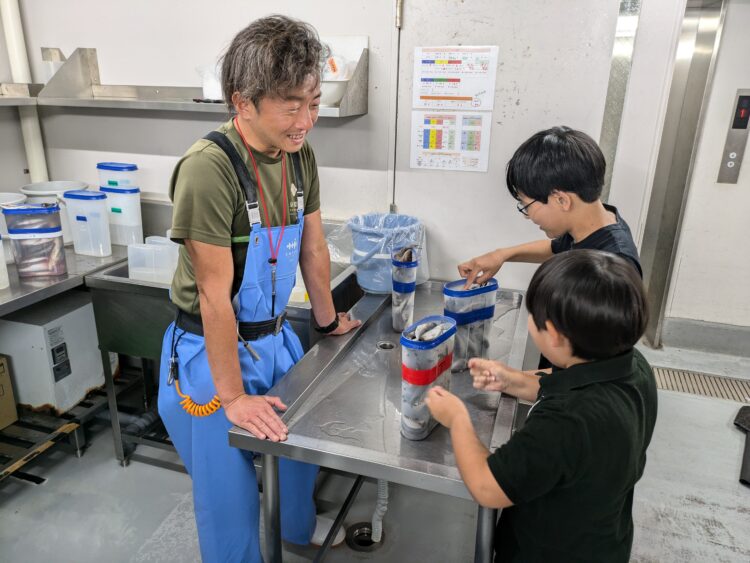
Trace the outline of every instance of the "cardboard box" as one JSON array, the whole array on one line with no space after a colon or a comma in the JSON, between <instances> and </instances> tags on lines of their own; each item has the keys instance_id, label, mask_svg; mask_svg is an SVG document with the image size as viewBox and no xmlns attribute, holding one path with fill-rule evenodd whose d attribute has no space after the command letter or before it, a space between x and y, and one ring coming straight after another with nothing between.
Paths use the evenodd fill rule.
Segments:
<instances>
[{"instance_id":1,"label":"cardboard box","mask_svg":"<svg viewBox=\"0 0 750 563\"><path fill-rule=\"evenodd\" d=\"M9 358L5 356L0 356L0 429L4 428L18 420L16 405L12 387L11 379Z\"/></svg>"}]
</instances>

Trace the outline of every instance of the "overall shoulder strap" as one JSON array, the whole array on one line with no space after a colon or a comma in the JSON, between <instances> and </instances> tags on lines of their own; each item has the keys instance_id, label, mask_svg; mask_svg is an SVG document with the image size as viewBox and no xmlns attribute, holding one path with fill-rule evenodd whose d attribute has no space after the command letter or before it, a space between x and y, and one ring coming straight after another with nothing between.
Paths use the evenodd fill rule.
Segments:
<instances>
[{"instance_id":1,"label":"overall shoulder strap","mask_svg":"<svg viewBox=\"0 0 750 563\"><path fill-rule=\"evenodd\" d=\"M246 198L246 207L251 226L261 223L257 193L258 189L256 179L250 174L246 165L236 149L227 136L218 131L211 131L203 138L216 144L228 157L233 167Z\"/></svg>"},{"instance_id":2,"label":"overall shoulder strap","mask_svg":"<svg viewBox=\"0 0 750 563\"><path fill-rule=\"evenodd\" d=\"M296 186L297 212L297 222L299 222L299 218L304 212L304 181L302 173L301 158L299 151L290 154L294 170L294 174Z\"/></svg>"}]
</instances>

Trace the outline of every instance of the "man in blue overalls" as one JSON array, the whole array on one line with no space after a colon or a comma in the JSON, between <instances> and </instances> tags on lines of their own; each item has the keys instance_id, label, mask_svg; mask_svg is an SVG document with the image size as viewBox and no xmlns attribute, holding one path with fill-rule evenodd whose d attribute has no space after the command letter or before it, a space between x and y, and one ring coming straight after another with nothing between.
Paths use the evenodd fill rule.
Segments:
<instances>
[{"instance_id":1,"label":"man in blue overalls","mask_svg":"<svg viewBox=\"0 0 750 563\"><path fill-rule=\"evenodd\" d=\"M162 349L159 413L193 481L194 503L203 561L261 562L258 534L259 496L251 454L228 446L228 429L236 424L262 439L285 440L288 431L274 409L285 410L281 400L265 394L303 356L300 342L285 319L284 311L300 264L316 322L323 333L344 334L360 324L343 313L336 314L330 292L330 263L319 210L319 183L314 153L304 138L317 120L320 97L320 72L323 50L316 32L307 24L278 15L254 21L234 38L222 61L223 94L235 117L194 144L176 166L169 191L174 204L172 238L184 244L170 294L180 313L166 331ZM324 537L331 525L316 519L313 492L318 467L289 460L280 460L282 538L301 545Z\"/></svg>"}]
</instances>

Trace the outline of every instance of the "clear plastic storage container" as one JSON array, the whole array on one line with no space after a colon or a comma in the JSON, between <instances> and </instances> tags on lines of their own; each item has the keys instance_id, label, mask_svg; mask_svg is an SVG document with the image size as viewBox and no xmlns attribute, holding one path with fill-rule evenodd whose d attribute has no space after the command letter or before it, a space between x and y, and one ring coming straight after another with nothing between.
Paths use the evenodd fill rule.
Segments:
<instances>
[{"instance_id":1,"label":"clear plastic storage container","mask_svg":"<svg viewBox=\"0 0 750 563\"><path fill-rule=\"evenodd\" d=\"M111 243L119 245L139 244L143 242L143 234L140 195L139 187L126 188L101 186L99 190L107 195L107 204L109 211L109 216Z\"/></svg>"},{"instance_id":2,"label":"clear plastic storage container","mask_svg":"<svg viewBox=\"0 0 750 563\"><path fill-rule=\"evenodd\" d=\"M19 277L55 276L67 273L61 223L60 208L55 205L25 205L12 208L4 208L3 213L7 223L17 270Z\"/></svg>"},{"instance_id":3,"label":"clear plastic storage container","mask_svg":"<svg viewBox=\"0 0 750 563\"><path fill-rule=\"evenodd\" d=\"M49 181L47 182L39 182L26 185L20 188L20 191L27 196L27 203L34 204L51 204L58 205L65 191L80 190L85 190L89 187L87 183L79 181ZM61 213L61 223L63 235L63 240L66 245L73 243L73 238L67 215L63 210Z\"/></svg>"},{"instance_id":4,"label":"clear plastic storage container","mask_svg":"<svg viewBox=\"0 0 750 563\"><path fill-rule=\"evenodd\" d=\"M129 278L139 280L167 284L171 284L177 264L179 253L179 245L164 237L146 237L146 244L136 244L128 245L128 264Z\"/></svg>"},{"instance_id":5,"label":"clear plastic storage container","mask_svg":"<svg viewBox=\"0 0 750 563\"><path fill-rule=\"evenodd\" d=\"M112 254L109 227L109 219L107 205L107 195L99 191L77 190L65 192L63 196L73 236L74 248L77 254L101 257L108 256Z\"/></svg>"},{"instance_id":6,"label":"clear plastic storage container","mask_svg":"<svg viewBox=\"0 0 750 563\"><path fill-rule=\"evenodd\" d=\"M97 164L97 170L99 174L100 183L100 187L138 187L137 172L138 168L136 164L130 163L106 162L101 162Z\"/></svg>"},{"instance_id":7,"label":"clear plastic storage container","mask_svg":"<svg viewBox=\"0 0 750 563\"><path fill-rule=\"evenodd\" d=\"M5 263L8 264L13 263L13 254L8 236L7 225L3 214L0 212L0 236L2 236L2 244L4 247ZM0 192L0 208L1 208L23 204L27 198L24 194L13 192Z\"/></svg>"},{"instance_id":8,"label":"clear plastic storage container","mask_svg":"<svg viewBox=\"0 0 750 563\"><path fill-rule=\"evenodd\" d=\"M394 251L392 258L392 324L394 331L400 332L413 323L413 317L418 261L418 250L412 246Z\"/></svg>"},{"instance_id":9,"label":"clear plastic storage container","mask_svg":"<svg viewBox=\"0 0 750 563\"><path fill-rule=\"evenodd\" d=\"M401 410L401 434L406 438L412 440L421 440L427 437L437 423L432 417L425 403L425 398L429 389L437 385L449 390L456 326L455 321L449 317L439 316L431 316L423 319L407 328L402 334L400 340L402 347L402 387Z\"/></svg>"},{"instance_id":10,"label":"clear plastic storage container","mask_svg":"<svg viewBox=\"0 0 750 563\"><path fill-rule=\"evenodd\" d=\"M489 347L489 339L494 315L496 295L498 287L497 281L492 279L480 286L475 286L469 289L464 289L466 281L462 279L445 284L443 292L444 296L444 315L450 317L456 321L457 327L454 357L452 371L460 371L467 368L468 360L473 357L485 358Z\"/></svg>"}]
</instances>

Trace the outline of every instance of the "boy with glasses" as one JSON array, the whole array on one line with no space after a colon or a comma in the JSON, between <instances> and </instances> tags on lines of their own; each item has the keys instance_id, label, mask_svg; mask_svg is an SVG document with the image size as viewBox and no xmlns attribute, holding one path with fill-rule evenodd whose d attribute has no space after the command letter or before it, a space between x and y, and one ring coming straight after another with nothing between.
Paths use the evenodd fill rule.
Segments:
<instances>
[{"instance_id":1,"label":"boy with glasses","mask_svg":"<svg viewBox=\"0 0 750 563\"><path fill-rule=\"evenodd\" d=\"M600 200L606 166L604 156L594 140L584 133L562 126L538 132L521 145L507 164L506 183L509 191L517 202L518 211L537 225L548 238L511 247L500 248L458 265L459 274L466 279L467 288L474 283L484 283L495 275L505 262L541 263L555 254L574 249L604 250L624 257L642 274L637 250L629 228L616 209Z\"/></svg>"}]
</instances>

